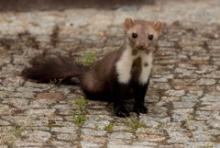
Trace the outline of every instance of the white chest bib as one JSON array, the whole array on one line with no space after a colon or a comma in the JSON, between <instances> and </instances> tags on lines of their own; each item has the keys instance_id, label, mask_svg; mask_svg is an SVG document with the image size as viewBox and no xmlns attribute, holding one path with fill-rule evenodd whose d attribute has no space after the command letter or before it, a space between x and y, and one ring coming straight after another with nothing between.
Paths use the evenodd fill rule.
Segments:
<instances>
[{"instance_id":1,"label":"white chest bib","mask_svg":"<svg viewBox=\"0 0 220 148\"><path fill-rule=\"evenodd\" d=\"M130 49L127 49L123 52L121 57L117 63L116 64L116 71L118 75L118 81L123 84L128 84L131 79L131 70L133 62L137 57L141 57L141 67L142 69L139 78L139 83L141 84L145 84L147 83L151 72L152 66L153 57L152 53L147 54L143 51L144 52L140 52L136 55L132 55L132 49L128 48Z\"/></svg>"}]
</instances>

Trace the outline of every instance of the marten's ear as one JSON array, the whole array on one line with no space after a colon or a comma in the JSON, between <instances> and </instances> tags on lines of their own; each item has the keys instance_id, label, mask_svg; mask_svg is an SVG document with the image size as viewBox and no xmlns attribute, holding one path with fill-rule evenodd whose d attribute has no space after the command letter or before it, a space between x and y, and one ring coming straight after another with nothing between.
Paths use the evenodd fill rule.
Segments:
<instances>
[{"instance_id":1,"label":"marten's ear","mask_svg":"<svg viewBox=\"0 0 220 148\"><path fill-rule=\"evenodd\" d=\"M154 23L153 21L153 26L156 31L160 32L161 30L162 23L159 21L155 21Z\"/></svg>"},{"instance_id":2,"label":"marten's ear","mask_svg":"<svg viewBox=\"0 0 220 148\"><path fill-rule=\"evenodd\" d=\"M162 32L166 25L165 23L159 21L155 21L154 23L153 21L153 28L160 34Z\"/></svg>"},{"instance_id":3,"label":"marten's ear","mask_svg":"<svg viewBox=\"0 0 220 148\"><path fill-rule=\"evenodd\" d=\"M130 18L126 18L123 25L125 30L129 30L130 28L134 26L134 21Z\"/></svg>"}]
</instances>

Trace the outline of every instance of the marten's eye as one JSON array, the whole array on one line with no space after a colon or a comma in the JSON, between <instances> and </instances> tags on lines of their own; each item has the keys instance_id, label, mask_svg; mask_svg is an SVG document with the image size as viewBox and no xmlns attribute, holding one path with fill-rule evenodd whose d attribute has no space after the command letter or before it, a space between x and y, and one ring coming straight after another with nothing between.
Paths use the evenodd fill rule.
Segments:
<instances>
[{"instance_id":1,"label":"marten's eye","mask_svg":"<svg viewBox=\"0 0 220 148\"><path fill-rule=\"evenodd\" d=\"M153 34L149 34L148 37L149 40L153 40L154 37Z\"/></svg>"},{"instance_id":2,"label":"marten's eye","mask_svg":"<svg viewBox=\"0 0 220 148\"><path fill-rule=\"evenodd\" d=\"M136 33L132 33L132 37L135 38L139 37L138 36L138 34Z\"/></svg>"}]
</instances>

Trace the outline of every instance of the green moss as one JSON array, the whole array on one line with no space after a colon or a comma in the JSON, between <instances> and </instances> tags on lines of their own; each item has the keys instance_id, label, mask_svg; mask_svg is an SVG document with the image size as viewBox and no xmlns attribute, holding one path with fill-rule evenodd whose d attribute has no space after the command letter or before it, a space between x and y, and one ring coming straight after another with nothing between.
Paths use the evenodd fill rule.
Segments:
<instances>
[{"instance_id":1,"label":"green moss","mask_svg":"<svg viewBox=\"0 0 220 148\"><path fill-rule=\"evenodd\" d=\"M87 119L86 115L82 114L74 114L73 117L73 122L79 127L80 127L85 123Z\"/></svg>"},{"instance_id":2,"label":"green moss","mask_svg":"<svg viewBox=\"0 0 220 148\"><path fill-rule=\"evenodd\" d=\"M79 59L79 63L81 63L86 66L88 66L92 64L97 60L97 56L96 52L90 52L92 51L88 52L85 52Z\"/></svg>"},{"instance_id":3,"label":"green moss","mask_svg":"<svg viewBox=\"0 0 220 148\"><path fill-rule=\"evenodd\" d=\"M86 114L86 107L88 103L88 101L82 96L81 96L75 100L73 101L75 102L73 102L76 107L76 109L73 114L73 121L76 125L80 127L86 122L87 118L85 114Z\"/></svg>"},{"instance_id":4,"label":"green moss","mask_svg":"<svg viewBox=\"0 0 220 148\"><path fill-rule=\"evenodd\" d=\"M16 126L15 129L14 133L15 137L21 137L21 135L24 130L21 126Z\"/></svg>"},{"instance_id":5,"label":"green moss","mask_svg":"<svg viewBox=\"0 0 220 148\"><path fill-rule=\"evenodd\" d=\"M79 111L81 112L85 112L86 107L88 103L88 101L82 96L81 96L75 100L74 103Z\"/></svg>"},{"instance_id":6,"label":"green moss","mask_svg":"<svg viewBox=\"0 0 220 148\"><path fill-rule=\"evenodd\" d=\"M108 132L112 132L113 130L113 125L114 127L113 123L110 123L104 127L104 130Z\"/></svg>"},{"instance_id":7,"label":"green moss","mask_svg":"<svg viewBox=\"0 0 220 148\"><path fill-rule=\"evenodd\" d=\"M143 122L139 122L141 121L136 117L129 117L131 118L127 118L127 122L129 127L133 130L135 131L139 128L146 128L146 126Z\"/></svg>"}]
</instances>

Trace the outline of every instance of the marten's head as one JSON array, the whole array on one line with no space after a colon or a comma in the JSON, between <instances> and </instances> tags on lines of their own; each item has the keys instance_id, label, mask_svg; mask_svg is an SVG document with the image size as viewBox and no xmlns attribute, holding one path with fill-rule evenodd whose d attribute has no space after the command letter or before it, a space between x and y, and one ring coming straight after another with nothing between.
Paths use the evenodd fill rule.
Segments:
<instances>
[{"instance_id":1,"label":"marten's head","mask_svg":"<svg viewBox=\"0 0 220 148\"><path fill-rule=\"evenodd\" d=\"M126 18L123 25L124 27L125 32L128 38L131 48L137 50L148 50L149 47L153 45L154 45L155 41L157 41L159 37L161 32L162 24L161 22L154 22L142 20L134 20L130 18Z\"/></svg>"}]
</instances>

